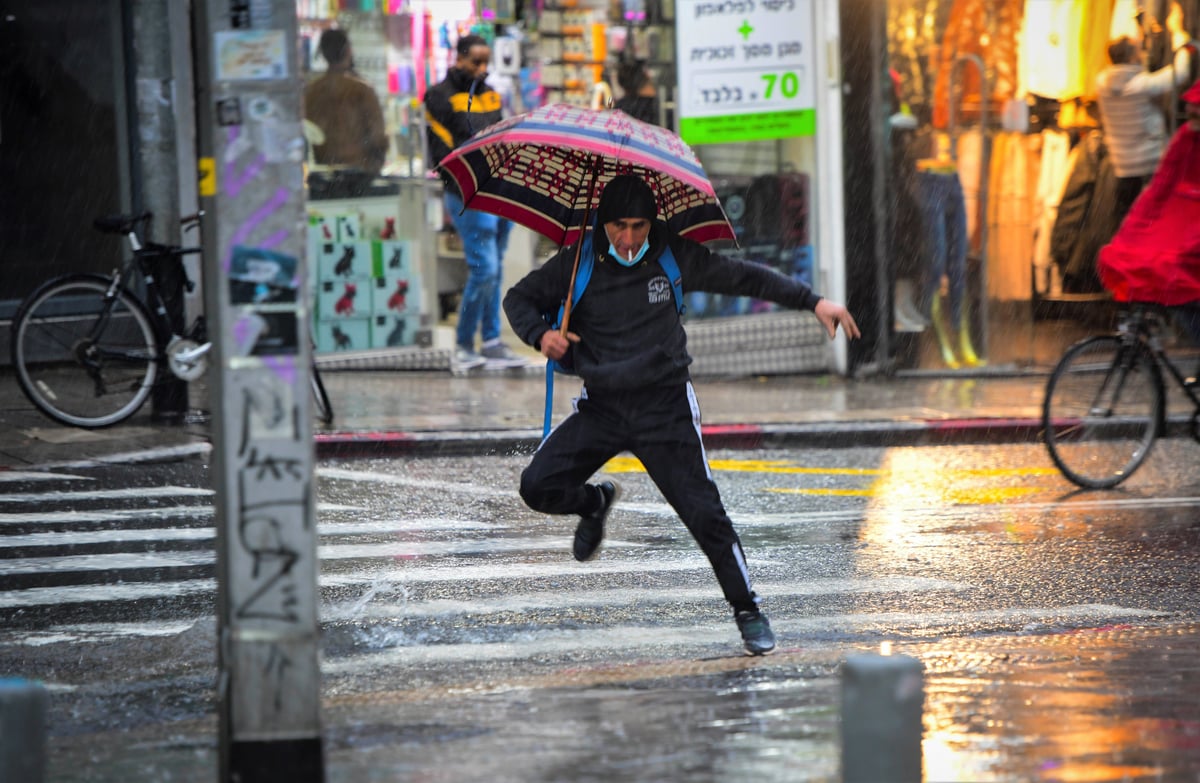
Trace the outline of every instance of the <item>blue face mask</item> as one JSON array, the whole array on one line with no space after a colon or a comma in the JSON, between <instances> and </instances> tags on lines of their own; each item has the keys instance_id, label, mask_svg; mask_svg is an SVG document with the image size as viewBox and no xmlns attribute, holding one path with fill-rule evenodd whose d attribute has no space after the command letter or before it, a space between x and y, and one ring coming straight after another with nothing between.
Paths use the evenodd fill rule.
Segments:
<instances>
[{"instance_id":1,"label":"blue face mask","mask_svg":"<svg viewBox=\"0 0 1200 783\"><path fill-rule=\"evenodd\" d=\"M649 249L649 242L647 237L638 251L631 259L620 257L616 250L615 246L610 242L609 255L622 265L626 267L631 267L637 264L642 259Z\"/></svg>"}]
</instances>

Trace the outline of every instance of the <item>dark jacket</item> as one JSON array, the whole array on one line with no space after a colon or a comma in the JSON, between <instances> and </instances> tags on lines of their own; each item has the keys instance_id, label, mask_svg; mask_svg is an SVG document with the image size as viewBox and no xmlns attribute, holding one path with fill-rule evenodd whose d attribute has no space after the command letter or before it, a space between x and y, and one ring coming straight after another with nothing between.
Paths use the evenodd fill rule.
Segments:
<instances>
[{"instance_id":1,"label":"dark jacket","mask_svg":"<svg viewBox=\"0 0 1200 783\"><path fill-rule=\"evenodd\" d=\"M768 300L795 309L813 310L821 299L806 286L764 266L719 255L700 244L671 234L663 222L657 221L650 234L651 247L641 262L628 269L608 256L609 242L600 229L595 239L593 273L581 299L573 306L568 329L582 337L572 348L573 368L590 390L629 390L686 382L689 378L686 336L675 302L672 286L658 260L668 242L680 270L684 292L699 291ZM541 267L529 273L508 291L502 305L516 336L536 348L549 326L541 314L557 311L569 287L575 255L574 246L560 251Z\"/></svg>"},{"instance_id":2,"label":"dark jacket","mask_svg":"<svg viewBox=\"0 0 1200 783\"><path fill-rule=\"evenodd\" d=\"M1050 253L1063 275L1063 290L1074 293L1093 293L1103 290L1096 271L1096 256L1100 249L1111 240L1119 225L1116 207L1116 178L1107 154L1101 132L1091 132L1080 141L1081 148L1069 176L1051 235Z\"/></svg>"},{"instance_id":3,"label":"dark jacket","mask_svg":"<svg viewBox=\"0 0 1200 783\"><path fill-rule=\"evenodd\" d=\"M424 98L426 113L428 153L427 166L438 166L447 155L481 130L502 118L501 96L482 80L476 86L473 99L470 95L472 80L466 72L452 67L444 80L429 88ZM458 190L449 175L439 169L439 174L447 187Z\"/></svg>"}]
</instances>

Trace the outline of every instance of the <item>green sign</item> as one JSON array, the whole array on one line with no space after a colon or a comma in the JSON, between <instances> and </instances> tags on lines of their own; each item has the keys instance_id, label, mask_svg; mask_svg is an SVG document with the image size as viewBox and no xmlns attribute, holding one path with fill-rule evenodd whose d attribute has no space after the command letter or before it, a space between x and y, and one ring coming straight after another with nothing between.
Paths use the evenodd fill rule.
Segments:
<instances>
[{"instance_id":1,"label":"green sign","mask_svg":"<svg viewBox=\"0 0 1200 783\"><path fill-rule=\"evenodd\" d=\"M814 135L816 98L813 0L676 0L676 25L678 86L677 109L681 137L690 144L721 143Z\"/></svg>"},{"instance_id":2,"label":"green sign","mask_svg":"<svg viewBox=\"0 0 1200 783\"><path fill-rule=\"evenodd\" d=\"M722 115L691 118L681 118L679 122L679 135L689 144L711 144L741 141L750 141L815 135L816 117L815 110L807 110L770 112L755 114Z\"/></svg>"}]
</instances>

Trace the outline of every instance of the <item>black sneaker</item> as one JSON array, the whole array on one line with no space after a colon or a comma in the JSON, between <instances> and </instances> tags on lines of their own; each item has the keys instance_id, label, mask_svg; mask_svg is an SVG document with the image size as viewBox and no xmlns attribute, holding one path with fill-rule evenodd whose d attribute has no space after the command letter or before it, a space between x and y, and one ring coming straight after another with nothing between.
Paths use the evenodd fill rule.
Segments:
<instances>
[{"instance_id":1,"label":"black sneaker","mask_svg":"<svg viewBox=\"0 0 1200 783\"><path fill-rule=\"evenodd\" d=\"M767 617L757 610L751 611L744 610L736 613L735 618L743 639L744 648L747 655L763 655L771 652L775 649L776 642Z\"/></svg>"},{"instance_id":2,"label":"black sneaker","mask_svg":"<svg viewBox=\"0 0 1200 783\"><path fill-rule=\"evenodd\" d=\"M604 497L604 503L600 509L588 515L582 515L574 536L573 553L576 560L583 563L593 558L597 552L602 541L604 532L604 522L609 512L621 493L620 485L613 481L606 481L596 485Z\"/></svg>"}]
</instances>

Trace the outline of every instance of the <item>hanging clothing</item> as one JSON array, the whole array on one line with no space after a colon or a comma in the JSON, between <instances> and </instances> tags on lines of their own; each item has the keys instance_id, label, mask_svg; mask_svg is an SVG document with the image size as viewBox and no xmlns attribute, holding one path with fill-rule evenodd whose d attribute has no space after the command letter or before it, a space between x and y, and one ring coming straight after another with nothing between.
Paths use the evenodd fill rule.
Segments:
<instances>
[{"instance_id":1,"label":"hanging clothing","mask_svg":"<svg viewBox=\"0 0 1200 783\"><path fill-rule=\"evenodd\" d=\"M1052 129L1043 131L1038 138L1041 145L1038 168L1037 184L1032 210L1032 221L1034 236L1033 259L1033 270L1035 289L1038 294L1049 294L1053 262L1050 251L1050 239L1070 173L1071 155L1070 136L1064 131Z\"/></svg>"},{"instance_id":2,"label":"hanging clothing","mask_svg":"<svg viewBox=\"0 0 1200 783\"><path fill-rule=\"evenodd\" d=\"M986 278L987 296L993 300L1017 301L1030 299L1033 288L1031 259L1033 255L1033 208L1038 178L1038 137L1016 132L1003 132L993 138L991 172L989 176L987 271Z\"/></svg>"},{"instance_id":3,"label":"hanging clothing","mask_svg":"<svg viewBox=\"0 0 1200 783\"><path fill-rule=\"evenodd\" d=\"M958 174L964 195L969 247L977 253L982 246L983 237L982 228L985 224L982 215L987 194L983 191L985 167L989 159L990 143L985 148L986 136L976 128L961 133L958 137L955 146Z\"/></svg>"},{"instance_id":4,"label":"hanging clothing","mask_svg":"<svg viewBox=\"0 0 1200 783\"><path fill-rule=\"evenodd\" d=\"M1051 255L1062 273L1064 291L1076 293L1095 293L1102 290L1096 271L1095 261L1099 249L1109 242L1118 229L1115 217L1116 178L1100 132L1094 130L1078 142L1081 148L1075 160L1058 212L1051 238Z\"/></svg>"},{"instance_id":5,"label":"hanging clothing","mask_svg":"<svg viewBox=\"0 0 1200 783\"><path fill-rule=\"evenodd\" d=\"M1020 70L1024 91L1061 101L1072 100L1085 91L1083 65L1081 58L1080 32L1083 28L1089 0L1025 0Z\"/></svg>"}]
</instances>

